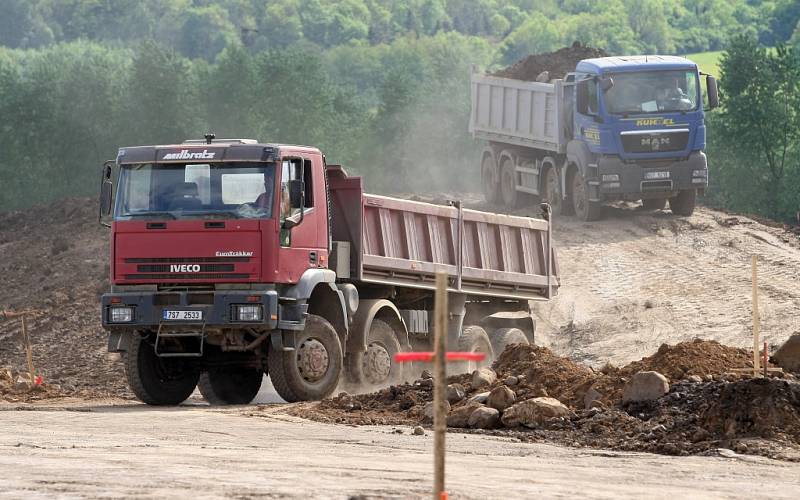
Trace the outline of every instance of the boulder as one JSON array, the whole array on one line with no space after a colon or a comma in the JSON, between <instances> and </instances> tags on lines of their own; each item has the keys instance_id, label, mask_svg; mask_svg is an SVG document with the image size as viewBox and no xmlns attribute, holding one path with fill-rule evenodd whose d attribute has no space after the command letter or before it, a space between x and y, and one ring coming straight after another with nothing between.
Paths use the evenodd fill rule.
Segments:
<instances>
[{"instance_id":1,"label":"boulder","mask_svg":"<svg viewBox=\"0 0 800 500\"><path fill-rule=\"evenodd\" d=\"M447 418L447 426L457 428L467 428L469 425L469 419L472 413L477 409L484 406L474 402L470 402L465 405L455 408L450 412Z\"/></svg>"},{"instance_id":2,"label":"boulder","mask_svg":"<svg viewBox=\"0 0 800 500\"><path fill-rule=\"evenodd\" d=\"M515 404L505 410L502 417L502 423L508 427L515 427L520 425L531 426L536 426L551 418L566 417L570 415L570 410L558 400L550 397L539 397L527 400Z\"/></svg>"},{"instance_id":3,"label":"boulder","mask_svg":"<svg viewBox=\"0 0 800 500\"><path fill-rule=\"evenodd\" d=\"M474 395L474 396L470 397L469 401L478 403L482 404L486 404L487 401L490 394L490 392L489 391L485 391Z\"/></svg>"},{"instance_id":4,"label":"boulder","mask_svg":"<svg viewBox=\"0 0 800 500\"><path fill-rule=\"evenodd\" d=\"M602 394L593 387L591 387L584 396L584 401L585 409L593 408L593 403L598 402L602 399Z\"/></svg>"},{"instance_id":5,"label":"boulder","mask_svg":"<svg viewBox=\"0 0 800 500\"><path fill-rule=\"evenodd\" d=\"M446 398L450 404L454 404L464 399L466 395L464 388L459 384L449 384L447 387Z\"/></svg>"},{"instance_id":6,"label":"boulder","mask_svg":"<svg viewBox=\"0 0 800 500\"><path fill-rule=\"evenodd\" d=\"M426 421L433 421L434 417L434 402L429 402L424 405L423 412ZM445 414L449 413L451 407L448 401L444 401L445 409Z\"/></svg>"},{"instance_id":7,"label":"boulder","mask_svg":"<svg viewBox=\"0 0 800 500\"><path fill-rule=\"evenodd\" d=\"M657 400L669 392L669 384L667 379L660 373L653 371L643 371L635 374L625 385L623 395L623 403L649 401Z\"/></svg>"},{"instance_id":8,"label":"boulder","mask_svg":"<svg viewBox=\"0 0 800 500\"><path fill-rule=\"evenodd\" d=\"M497 378L496 373L492 369L487 367L483 367L473 372L471 385L473 389L477 389L488 386L495 382Z\"/></svg>"},{"instance_id":9,"label":"boulder","mask_svg":"<svg viewBox=\"0 0 800 500\"><path fill-rule=\"evenodd\" d=\"M508 386L514 386L519 384L519 378L516 376L514 376L513 375L508 377L504 380L504 384Z\"/></svg>"},{"instance_id":10,"label":"boulder","mask_svg":"<svg viewBox=\"0 0 800 500\"><path fill-rule=\"evenodd\" d=\"M425 435L425 432L423 427L419 426L415 426L413 429L413 435Z\"/></svg>"},{"instance_id":11,"label":"boulder","mask_svg":"<svg viewBox=\"0 0 800 500\"><path fill-rule=\"evenodd\" d=\"M504 385L495 388L489 393L486 404L490 407L502 412L507 408L513 405L516 399L516 396L513 390Z\"/></svg>"},{"instance_id":12,"label":"boulder","mask_svg":"<svg viewBox=\"0 0 800 500\"><path fill-rule=\"evenodd\" d=\"M31 389L33 384L28 377L18 376L15 382L15 391L23 391L27 392Z\"/></svg>"},{"instance_id":13,"label":"boulder","mask_svg":"<svg viewBox=\"0 0 800 500\"><path fill-rule=\"evenodd\" d=\"M428 370L423 370L420 377L422 379L432 379L433 377L432 373Z\"/></svg>"},{"instance_id":14,"label":"boulder","mask_svg":"<svg viewBox=\"0 0 800 500\"><path fill-rule=\"evenodd\" d=\"M687 376L687 380L693 383L699 383L703 382L703 380L700 376L696 375L692 375L688 377Z\"/></svg>"},{"instance_id":15,"label":"boulder","mask_svg":"<svg viewBox=\"0 0 800 500\"><path fill-rule=\"evenodd\" d=\"M469 427L475 429L492 429L500 426L500 412L493 408L482 407L475 409L469 417L468 422Z\"/></svg>"},{"instance_id":16,"label":"boulder","mask_svg":"<svg viewBox=\"0 0 800 500\"><path fill-rule=\"evenodd\" d=\"M800 371L800 333L795 333L786 340L771 358L771 361L787 371L792 372Z\"/></svg>"}]
</instances>

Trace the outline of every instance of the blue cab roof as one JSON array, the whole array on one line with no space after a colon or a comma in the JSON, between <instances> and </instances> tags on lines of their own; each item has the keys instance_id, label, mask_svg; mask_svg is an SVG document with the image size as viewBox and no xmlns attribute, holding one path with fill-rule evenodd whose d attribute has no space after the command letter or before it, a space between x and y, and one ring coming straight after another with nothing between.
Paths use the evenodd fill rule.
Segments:
<instances>
[{"instance_id":1,"label":"blue cab roof","mask_svg":"<svg viewBox=\"0 0 800 500\"><path fill-rule=\"evenodd\" d=\"M613 72L635 71L648 70L684 70L689 69L693 70L697 68L696 63L683 57L677 56L649 55L643 56L634 56L608 57L587 59L579 62L576 68L576 72L595 74L601 74Z\"/></svg>"}]
</instances>

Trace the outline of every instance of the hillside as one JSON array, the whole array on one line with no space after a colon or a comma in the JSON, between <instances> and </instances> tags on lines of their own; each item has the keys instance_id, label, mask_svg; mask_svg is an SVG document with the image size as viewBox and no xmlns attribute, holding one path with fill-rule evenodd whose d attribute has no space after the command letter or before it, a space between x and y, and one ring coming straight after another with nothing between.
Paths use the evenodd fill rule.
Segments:
<instances>
[{"instance_id":1,"label":"hillside","mask_svg":"<svg viewBox=\"0 0 800 500\"><path fill-rule=\"evenodd\" d=\"M555 232L563 283L559 296L553 302L534 305L539 317L538 342L577 360L599 366L608 361L620 365L652 354L663 343L674 343L699 337L742 348L751 345L750 292L750 258L754 253L760 256L759 272L764 336L774 346L799 328L797 316L800 296L796 286L800 277L800 240L795 234L745 218L702 207L690 218L676 218L666 212L648 213L630 206L609 208L606 220L588 224L565 218L556 219ZM44 372L47 381L59 384L68 392L90 390L94 393L128 395L118 356L106 353L106 338L99 322L98 295L107 288L108 232L96 223L95 199L73 199L48 206L0 215L0 270L5 280L0 292L0 308L35 309L31 325L35 362ZM24 367L24 357L17 335L18 321L0 322L0 366ZM534 209L521 209L519 215L535 215Z\"/></svg>"}]
</instances>

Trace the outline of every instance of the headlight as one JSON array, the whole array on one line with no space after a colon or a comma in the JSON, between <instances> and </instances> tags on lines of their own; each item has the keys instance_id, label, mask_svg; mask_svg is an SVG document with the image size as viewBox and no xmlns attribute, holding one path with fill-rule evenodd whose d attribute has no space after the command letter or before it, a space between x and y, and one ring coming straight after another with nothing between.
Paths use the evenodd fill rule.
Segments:
<instances>
[{"instance_id":1,"label":"headlight","mask_svg":"<svg viewBox=\"0 0 800 500\"><path fill-rule=\"evenodd\" d=\"M707 177L708 173L708 171L704 169L702 170L693 170L692 176L695 177Z\"/></svg>"},{"instance_id":2,"label":"headlight","mask_svg":"<svg viewBox=\"0 0 800 500\"><path fill-rule=\"evenodd\" d=\"M235 321L248 322L261 321L263 316L262 313L262 305L234 305L234 317Z\"/></svg>"},{"instance_id":3,"label":"headlight","mask_svg":"<svg viewBox=\"0 0 800 500\"><path fill-rule=\"evenodd\" d=\"M602 182L612 182L619 181L619 175L617 174L605 174L603 175L602 176Z\"/></svg>"},{"instance_id":4,"label":"headlight","mask_svg":"<svg viewBox=\"0 0 800 500\"><path fill-rule=\"evenodd\" d=\"M109 322L114 323L128 323L132 321L133 317L133 308L125 306L114 306L110 308Z\"/></svg>"}]
</instances>

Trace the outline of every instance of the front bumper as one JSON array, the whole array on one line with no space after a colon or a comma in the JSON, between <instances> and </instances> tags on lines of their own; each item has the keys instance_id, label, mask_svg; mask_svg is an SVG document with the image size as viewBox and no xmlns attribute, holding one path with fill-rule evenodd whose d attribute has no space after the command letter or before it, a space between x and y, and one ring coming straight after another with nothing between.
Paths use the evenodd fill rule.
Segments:
<instances>
[{"instance_id":1,"label":"front bumper","mask_svg":"<svg viewBox=\"0 0 800 500\"><path fill-rule=\"evenodd\" d=\"M278 296L276 291L226 290L227 291L185 292L117 292L104 294L101 298L101 308L102 324L105 329L114 332L142 329L156 329L163 326L196 326L206 328L225 328L248 327L259 331L274 330L278 324ZM261 306L261 321L238 321L234 314L234 305L250 305ZM181 311L202 311L202 320L164 320L164 310ZM129 322L112 322L111 307L129 307L133 310Z\"/></svg>"},{"instance_id":2,"label":"front bumper","mask_svg":"<svg viewBox=\"0 0 800 500\"><path fill-rule=\"evenodd\" d=\"M616 156L599 157L597 164L597 175L589 180L590 197L597 200L609 200L651 198L662 198L676 194L680 191L692 189L704 190L708 185L708 172L706 155L702 152L692 152L688 158L669 162L626 162Z\"/></svg>"}]
</instances>

